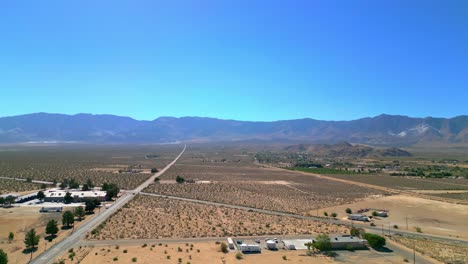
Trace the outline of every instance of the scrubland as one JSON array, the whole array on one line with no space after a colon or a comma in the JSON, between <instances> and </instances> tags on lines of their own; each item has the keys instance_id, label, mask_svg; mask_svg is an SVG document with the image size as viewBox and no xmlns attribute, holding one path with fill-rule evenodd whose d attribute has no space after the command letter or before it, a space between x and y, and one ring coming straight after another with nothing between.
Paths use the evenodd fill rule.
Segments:
<instances>
[{"instance_id":1,"label":"scrubland","mask_svg":"<svg viewBox=\"0 0 468 264\"><path fill-rule=\"evenodd\" d=\"M287 217L282 217L237 209L207 205L156 197L138 195L123 208L106 221L102 227L92 232L89 238L96 239L146 239L171 238L210 237L241 236L299 234L338 233L344 233L348 232L346 227L320 223L310 220L305 220Z\"/></svg>"}]
</instances>

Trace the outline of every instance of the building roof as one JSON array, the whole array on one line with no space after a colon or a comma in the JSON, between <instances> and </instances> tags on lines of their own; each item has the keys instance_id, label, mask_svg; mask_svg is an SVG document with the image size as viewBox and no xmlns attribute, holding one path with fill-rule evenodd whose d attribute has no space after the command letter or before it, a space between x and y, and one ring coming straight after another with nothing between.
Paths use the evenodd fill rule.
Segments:
<instances>
[{"instance_id":1,"label":"building roof","mask_svg":"<svg viewBox=\"0 0 468 264\"><path fill-rule=\"evenodd\" d=\"M60 197L64 197L65 196L67 192L70 192L72 197L85 198L95 197L98 198L106 196L106 192L102 191L93 190L89 191L71 190L67 191L65 190L56 189L52 189L45 192L45 197L50 198Z\"/></svg>"},{"instance_id":2,"label":"building roof","mask_svg":"<svg viewBox=\"0 0 468 264\"><path fill-rule=\"evenodd\" d=\"M331 235L330 240L332 243L343 242L343 243L348 242L362 242L366 241L357 237L351 236L332 236Z\"/></svg>"}]
</instances>

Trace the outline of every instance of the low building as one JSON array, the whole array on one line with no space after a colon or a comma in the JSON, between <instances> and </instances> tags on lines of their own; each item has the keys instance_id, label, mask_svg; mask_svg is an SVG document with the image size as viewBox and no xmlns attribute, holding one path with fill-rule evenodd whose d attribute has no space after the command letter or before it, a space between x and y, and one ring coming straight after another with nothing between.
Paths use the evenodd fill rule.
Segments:
<instances>
[{"instance_id":1,"label":"low building","mask_svg":"<svg viewBox=\"0 0 468 264\"><path fill-rule=\"evenodd\" d=\"M369 221L369 217L365 215L361 214L349 214L348 217L349 220L362 221L367 222Z\"/></svg>"},{"instance_id":2,"label":"low building","mask_svg":"<svg viewBox=\"0 0 468 264\"><path fill-rule=\"evenodd\" d=\"M363 239L357 238L359 237L350 236L344 235L346 236L334 236L330 237L330 239L331 245L333 249L362 249L366 248L367 244L367 241Z\"/></svg>"},{"instance_id":3,"label":"low building","mask_svg":"<svg viewBox=\"0 0 468 264\"><path fill-rule=\"evenodd\" d=\"M67 192L69 192L73 198L73 202L84 202L88 200L95 200L104 201L106 198L106 192L97 190L84 191L76 190L68 190L52 189L45 192L45 196L44 201L49 202L63 202L65 196Z\"/></svg>"},{"instance_id":4,"label":"low building","mask_svg":"<svg viewBox=\"0 0 468 264\"><path fill-rule=\"evenodd\" d=\"M261 250L260 245L255 245L241 244L240 247L240 251L242 251L244 253L257 253L261 252Z\"/></svg>"}]
</instances>

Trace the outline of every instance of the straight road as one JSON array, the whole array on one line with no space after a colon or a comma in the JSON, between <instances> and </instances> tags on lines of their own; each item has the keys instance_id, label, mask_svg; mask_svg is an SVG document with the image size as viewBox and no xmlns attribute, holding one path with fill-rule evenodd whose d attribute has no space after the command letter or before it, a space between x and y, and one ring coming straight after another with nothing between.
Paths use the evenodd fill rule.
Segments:
<instances>
[{"instance_id":1,"label":"straight road","mask_svg":"<svg viewBox=\"0 0 468 264\"><path fill-rule=\"evenodd\" d=\"M186 144L180 154L169 164L163 169L152 176L146 181L131 192L126 192L109 207L98 215L95 216L79 227L71 234L42 253L30 262L36 264L45 264L52 263L55 259L63 254L67 250L77 245L82 238L90 231L104 221L133 198L135 194L140 192L166 171L182 156L186 149Z\"/></svg>"}]
</instances>

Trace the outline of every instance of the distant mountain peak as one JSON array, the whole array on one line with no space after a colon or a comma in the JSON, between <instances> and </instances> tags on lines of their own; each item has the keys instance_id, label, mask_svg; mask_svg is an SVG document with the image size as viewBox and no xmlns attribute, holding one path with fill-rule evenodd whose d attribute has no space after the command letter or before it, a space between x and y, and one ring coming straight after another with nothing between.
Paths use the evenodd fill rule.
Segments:
<instances>
[{"instance_id":1,"label":"distant mountain peak","mask_svg":"<svg viewBox=\"0 0 468 264\"><path fill-rule=\"evenodd\" d=\"M460 116L453 118L415 118L404 116L385 114L370 118L364 118L348 121L322 121L309 118L264 122L227 120L205 117L160 117L151 121L141 121L128 117L102 114L96 115L84 113L72 115L41 113L34 113L25 115L0 118L0 143L38 142L47 141L99 143L159 143L181 141L230 141L251 140L274 141L295 141L334 144L343 148L348 148L354 146L348 142L371 145L404 146L422 142L463 143L468 143L468 116Z\"/></svg>"}]
</instances>

